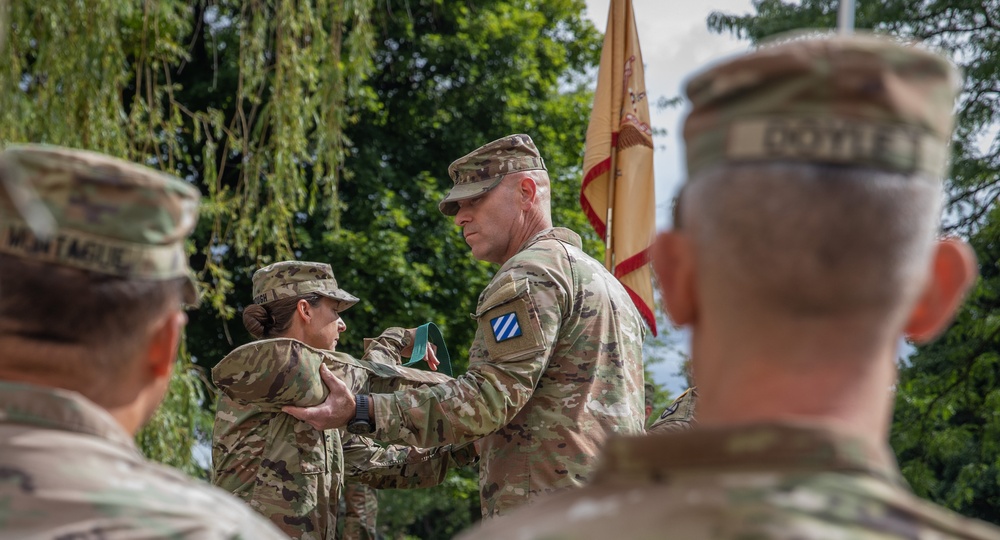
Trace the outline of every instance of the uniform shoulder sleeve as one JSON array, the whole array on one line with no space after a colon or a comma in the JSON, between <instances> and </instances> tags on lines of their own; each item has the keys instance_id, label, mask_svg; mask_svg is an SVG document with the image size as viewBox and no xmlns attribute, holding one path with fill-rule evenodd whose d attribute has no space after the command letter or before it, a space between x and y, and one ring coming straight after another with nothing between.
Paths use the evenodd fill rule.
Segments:
<instances>
[{"instance_id":1,"label":"uniform shoulder sleeve","mask_svg":"<svg viewBox=\"0 0 1000 540\"><path fill-rule=\"evenodd\" d=\"M516 360L534 355L545 350L545 341L539 319L539 313L530 293L530 283L528 277L517 277L513 274L505 274L481 302L475 315L484 337L485 346L492 361L499 362L509 360Z\"/></svg>"},{"instance_id":2,"label":"uniform shoulder sleeve","mask_svg":"<svg viewBox=\"0 0 1000 540\"><path fill-rule=\"evenodd\" d=\"M697 394L696 388L692 387L685 391L672 402L663 412L660 416L650 427L647 431L649 433L660 433L682 431L689 429L693 426Z\"/></svg>"},{"instance_id":3,"label":"uniform shoulder sleeve","mask_svg":"<svg viewBox=\"0 0 1000 540\"><path fill-rule=\"evenodd\" d=\"M472 441L507 425L528 402L547 368L561 331L563 318L573 285L573 278L565 249L558 245L545 247L552 252L529 254L521 253L506 264L483 293L473 317L478 321L478 329L470 350L469 369L465 374L443 384L391 394L373 394L377 438L386 442L400 442L424 447Z\"/></svg>"}]
</instances>

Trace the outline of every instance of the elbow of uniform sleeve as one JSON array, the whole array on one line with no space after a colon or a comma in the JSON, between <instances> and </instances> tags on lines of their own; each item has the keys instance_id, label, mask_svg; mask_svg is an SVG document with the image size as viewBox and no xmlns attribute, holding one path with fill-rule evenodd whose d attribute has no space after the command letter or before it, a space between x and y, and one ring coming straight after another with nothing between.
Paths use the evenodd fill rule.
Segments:
<instances>
[{"instance_id":1,"label":"elbow of uniform sleeve","mask_svg":"<svg viewBox=\"0 0 1000 540\"><path fill-rule=\"evenodd\" d=\"M385 442L400 443L423 447L470 442L496 431L508 423L520 410L530 397L533 379L510 365L485 364L472 366L469 372L455 379L437 385L397 392L393 394L376 394L372 396L376 430L374 438Z\"/></svg>"},{"instance_id":2,"label":"elbow of uniform sleeve","mask_svg":"<svg viewBox=\"0 0 1000 540\"><path fill-rule=\"evenodd\" d=\"M381 489L408 489L428 487L438 484L444 480L450 468L464 465L470 463L466 452L456 452L449 446L424 449L394 445L390 445L373 457L373 461L360 467L352 467L348 472L356 481Z\"/></svg>"},{"instance_id":3,"label":"elbow of uniform sleeve","mask_svg":"<svg viewBox=\"0 0 1000 540\"><path fill-rule=\"evenodd\" d=\"M480 456L474 444L472 442L452 447L451 454L452 459L454 462L454 466L458 467L469 466L478 463Z\"/></svg>"},{"instance_id":4,"label":"elbow of uniform sleeve","mask_svg":"<svg viewBox=\"0 0 1000 540\"><path fill-rule=\"evenodd\" d=\"M377 338L371 339L366 339L365 351L361 359L393 365L399 364L401 359L399 352L407 345L406 340L406 329L399 327L391 327L384 330Z\"/></svg>"},{"instance_id":5,"label":"elbow of uniform sleeve","mask_svg":"<svg viewBox=\"0 0 1000 540\"><path fill-rule=\"evenodd\" d=\"M384 330L375 341L392 347L399 351L407 345L406 341L406 329L399 327L389 327Z\"/></svg>"}]
</instances>

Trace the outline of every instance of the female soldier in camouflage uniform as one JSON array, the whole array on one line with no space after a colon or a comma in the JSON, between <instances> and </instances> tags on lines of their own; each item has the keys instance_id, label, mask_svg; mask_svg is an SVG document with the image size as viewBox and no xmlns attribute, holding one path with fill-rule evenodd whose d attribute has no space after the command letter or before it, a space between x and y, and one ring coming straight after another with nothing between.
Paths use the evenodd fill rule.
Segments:
<instances>
[{"instance_id":1,"label":"female soldier in camouflage uniform","mask_svg":"<svg viewBox=\"0 0 1000 540\"><path fill-rule=\"evenodd\" d=\"M362 361L334 351L346 326L339 314L359 300L338 287L329 264L287 261L261 268L253 275L254 303L244 310L244 325L259 340L234 350L213 369L213 379L222 391L218 405L213 436L213 482L242 498L293 538L305 540L331 540L335 539L337 508L345 472L372 486L384 488L426 487L441 482L451 464L463 465L475 460L476 454L471 445L459 448L445 447L427 450L396 446L380 448L367 439L333 430L319 431L279 410L282 405L321 402L326 393L318 372L322 364L358 388L382 388L386 391L449 380L447 376L397 366L401 354L407 354L413 345L414 331L391 327L367 345ZM435 357L427 360L435 368Z\"/></svg>"}]
</instances>

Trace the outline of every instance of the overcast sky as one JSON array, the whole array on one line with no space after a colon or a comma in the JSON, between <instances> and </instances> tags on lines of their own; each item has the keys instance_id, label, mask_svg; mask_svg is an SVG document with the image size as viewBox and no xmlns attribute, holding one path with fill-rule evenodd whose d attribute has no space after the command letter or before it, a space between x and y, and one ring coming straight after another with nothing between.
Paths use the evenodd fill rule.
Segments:
<instances>
[{"instance_id":1,"label":"overcast sky","mask_svg":"<svg viewBox=\"0 0 1000 540\"><path fill-rule=\"evenodd\" d=\"M708 15L713 11L737 14L746 14L752 11L750 0L713 0L709 2L666 0L633 0L646 76L646 87L650 102L651 119L654 127L667 129L667 134L654 140L656 148L654 168L656 181L657 219L658 229L667 226L667 208L683 176L684 161L679 122L686 107L659 110L654 106L660 97L670 98L682 95L682 86L689 76L711 61L747 49L749 42L736 40L728 35L709 33L706 22ZM687 351L687 337L683 332L661 328L667 333L672 346L666 363L651 366L655 381L664 385L675 395L684 389L685 383L678 374L682 356L675 351ZM606 26L609 0L587 0L587 15L602 33Z\"/></svg>"}]
</instances>

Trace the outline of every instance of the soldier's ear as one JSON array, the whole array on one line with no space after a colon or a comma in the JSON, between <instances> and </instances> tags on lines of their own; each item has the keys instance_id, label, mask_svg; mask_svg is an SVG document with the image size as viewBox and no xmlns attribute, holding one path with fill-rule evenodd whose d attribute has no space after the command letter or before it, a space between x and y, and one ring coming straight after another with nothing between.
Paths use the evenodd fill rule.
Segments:
<instances>
[{"instance_id":1,"label":"soldier's ear","mask_svg":"<svg viewBox=\"0 0 1000 540\"><path fill-rule=\"evenodd\" d=\"M978 272L975 253L969 245L955 237L938 241L932 260L930 275L920 297L911 312L904 330L908 338L917 343L925 343L932 340L945 330L953 318L971 286L975 282Z\"/></svg>"},{"instance_id":2,"label":"soldier's ear","mask_svg":"<svg viewBox=\"0 0 1000 540\"><path fill-rule=\"evenodd\" d=\"M518 193L520 205L524 211L532 207L538 195L538 186L534 178L530 174L526 174L519 180L518 187Z\"/></svg>"},{"instance_id":3,"label":"soldier's ear","mask_svg":"<svg viewBox=\"0 0 1000 540\"><path fill-rule=\"evenodd\" d=\"M311 306L307 300L303 299L299 299L296 305L296 316L300 318L303 323L307 323L312 319Z\"/></svg>"},{"instance_id":4,"label":"soldier's ear","mask_svg":"<svg viewBox=\"0 0 1000 540\"><path fill-rule=\"evenodd\" d=\"M662 293L665 310L673 323L679 326L690 324L695 320L697 313L696 274L693 246L684 234L676 231L667 231L659 234L654 242L652 256L653 265Z\"/></svg>"},{"instance_id":5,"label":"soldier's ear","mask_svg":"<svg viewBox=\"0 0 1000 540\"><path fill-rule=\"evenodd\" d=\"M181 335L187 320L187 315L182 311L178 310L168 314L155 323L151 331L150 339L147 350L147 359L151 375L155 379L169 378L172 373L173 365L177 356Z\"/></svg>"}]
</instances>

